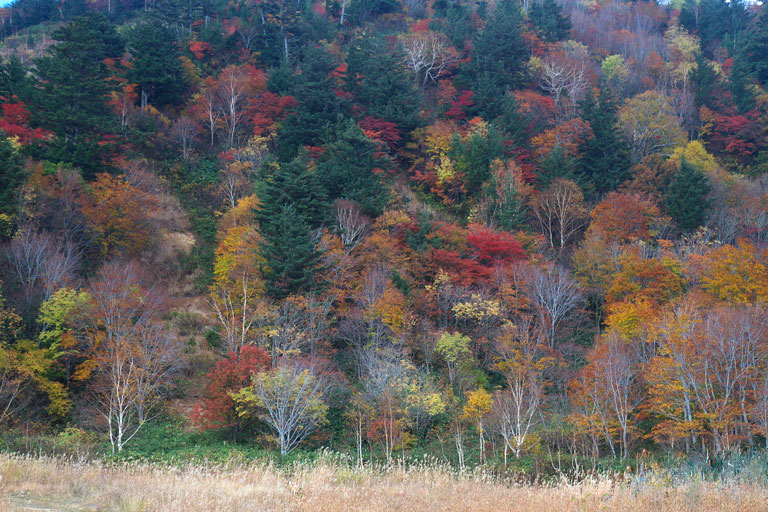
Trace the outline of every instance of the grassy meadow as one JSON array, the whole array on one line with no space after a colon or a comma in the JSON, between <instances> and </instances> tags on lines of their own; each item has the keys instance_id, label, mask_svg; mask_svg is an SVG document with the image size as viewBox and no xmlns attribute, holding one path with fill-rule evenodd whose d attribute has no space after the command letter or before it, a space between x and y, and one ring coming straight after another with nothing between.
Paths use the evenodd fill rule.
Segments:
<instances>
[{"instance_id":1,"label":"grassy meadow","mask_svg":"<svg viewBox=\"0 0 768 512\"><path fill-rule=\"evenodd\" d=\"M517 483L478 471L459 474L439 465L415 464L405 467L355 467L334 456L283 467L267 464L252 463L168 465L139 462L102 462L73 458L56 458L3 454L0 458L0 510L5 511L189 511L375 511L394 510L423 512L448 510L513 511L759 511L768 510L768 489L763 466L747 463L737 470L727 470L714 479L697 470L678 472L649 469L636 473L619 473L611 475L585 475L577 481L560 480L543 483Z\"/></svg>"}]
</instances>

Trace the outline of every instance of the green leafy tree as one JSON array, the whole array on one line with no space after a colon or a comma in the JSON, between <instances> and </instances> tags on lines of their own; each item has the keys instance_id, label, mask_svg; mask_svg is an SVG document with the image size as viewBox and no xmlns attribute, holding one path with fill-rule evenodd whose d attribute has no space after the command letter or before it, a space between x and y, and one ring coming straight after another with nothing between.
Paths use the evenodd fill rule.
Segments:
<instances>
[{"instance_id":1,"label":"green leafy tree","mask_svg":"<svg viewBox=\"0 0 768 512\"><path fill-rule=\"evenodd\" d=\"M50 415L60 418L66 416L72 405L65 388L61 383L51 379L51 370L55 363L54 353L45 347L39 347L32 341L20 338L22 322L21 318L13 311L6 308L3 296L0 293L0 424L25 408L42 394L48 398L47 410Z\"/></svg>"},{"instance_id":2,"label":"green leafy tree","mask_svg":"<svg viewBox=\"0 0 768 512\"><path fill-rule=\"evenodd\" d=\"M149 103L158 106L180 103L186 86L184 76L184 72L179 59L179 49L173 32L167 28L157 23L145 22L134 27L130 32L128 38L128 49L132 56L131 61L132 65L127 74L129 82L137 84L142 107Z\"/></svg>"},{"instance_id":3,"label":"green leafy tree","mask_svg":"<svg viewBox=\"0 0 768 512\"><path fill-rule=\"evenodd\" d=\"M39 339L40 345L58 354L62 344L66 345L71 334L71 326L73 318L85 311L91 299L89 293L69 288L60 288L52 296L41 305L37 321L41 328Z\"/></svg>"},{"instance_id":4,"label":"green leafy tree","mask_svg":"<svg viewBox=\"0 0 768 512\"><path fill-rule=\"evenodd\" d=\"M455 383L458 371L462 365L472 358L472 353L470 349L471 338L459 332L453 333L443 333L438 340L435 349L438 355L442 357L446 364L449 375L449 379L452 385Z\"/></svg>"},{"instance_id":5,"label":"green leafy tree","mask_svg":"<svg viewBox=\"0 0 768 512\"><path fill-rule=\"evenodd\" d=\"M685 232L690 232L702 225L709 207L708 195L711 189L708 177L692 165L683 157L680 163L680 168L671 181L668 187L664 198L667 212L675 221L678 227Z\"/></svg>"}]
</instances>

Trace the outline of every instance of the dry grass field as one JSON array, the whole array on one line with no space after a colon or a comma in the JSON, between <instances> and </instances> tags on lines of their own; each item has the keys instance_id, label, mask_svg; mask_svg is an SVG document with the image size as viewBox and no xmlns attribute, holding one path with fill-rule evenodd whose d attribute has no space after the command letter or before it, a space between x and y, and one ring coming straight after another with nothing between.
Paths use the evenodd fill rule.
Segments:
<instances>
[{"instance_id":1,"label":"dry grass field","mask_svg":"<svg viewBox=\"0 0 768 512\"><path fill-rule=\"evenodd\" d=\"M455 476L438 469L421 468L383 472L365 469L360 470L325 464L298 467L289 472L256 465L225 468L193 466L174 468L135 464L109 465L4 455L0 459L0 511L36 510L67 511L294 511L333 512L401 510L423 512L449 510L494 511L708 511L768 511L768 493L765 487L744 482L728 485L694 480L674 485L663 478L649 477L640 482L616 482L609 479L583 482L577 485L523 486L504 485L482 475Z\"/></svg>"}]
</instances>

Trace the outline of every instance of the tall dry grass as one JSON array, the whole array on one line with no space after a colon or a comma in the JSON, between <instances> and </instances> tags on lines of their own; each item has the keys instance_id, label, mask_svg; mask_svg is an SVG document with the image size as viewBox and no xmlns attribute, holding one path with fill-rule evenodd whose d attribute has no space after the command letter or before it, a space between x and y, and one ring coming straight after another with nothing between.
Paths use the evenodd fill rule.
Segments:
<instances>
[{"instance_id":1,"label":"tall dry grass","mask_svg":"<svg viewBox=\"0 0 768 512\"><path fill-rule=\"evenodd\" d=\"M403 510L422 512L444 510L498 511L613 511L617 510L648 511L768 511L768 493L765 486L740 480L717 484L692 477L680 482L664 476L648 475L641 479L619 481L609 478L587 480L575 485L564 483L538 486L505 484L481 473L457 476L442 469L425 466L384 471L374 468L357 469L330 461L300 465L288 470L261 465L201 466L164 467L144 464L112 464L0 454L0 510L46 510L69 511L97 510L120 511L310 511L314 512Z\"/></svg>"}]
</instances>

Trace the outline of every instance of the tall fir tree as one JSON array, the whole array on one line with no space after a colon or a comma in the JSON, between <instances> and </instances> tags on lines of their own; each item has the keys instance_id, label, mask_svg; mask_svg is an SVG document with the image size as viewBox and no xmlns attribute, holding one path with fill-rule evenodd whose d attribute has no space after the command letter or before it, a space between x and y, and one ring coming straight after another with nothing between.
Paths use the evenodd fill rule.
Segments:
<instances>
[{"instance_id":1,"label":"tall fir tree","mask_svg":"<svg viewBox=\"0 0 768 512\"><path fill-rule=\"evenodd\" d=\"M764 88L768 87L768 6L763 6L760 14L754 21L748 37L748 41L745 48L745 57L755 78L759 81Z\"/></svg>"},{"instance_id":2,"label":"tall fir tree","mask_svg":"<svg viewBox=\"0 0 768 512\"><path fill-rule=\"evenodd\" d=\"M318 267L320 254L309 229L302 216L292 204L284 204L270 221L261 227L262 242L260 250L260 254L264 261L261 271L264 278L267 294L274 299L282 299L292 294L309 291L315 288L314 276Z\"/></svg>"},{"instance_id":3,"label":"tall fir tree","mask_svg":"<svg viewBox=\"0 0 768 512\"><path fill-rule=\"evenodd\" d=\"M270 92L286 96L291 96L297 101L280 125L278 133L278 143L277 154L281 161L289 161L296 157L301 147L319 145L329 126L338 122L344 110L342 101L335 91L334 72L338 66L326 48L311 46L306 48L297 70L293 69L288 63L284 63L270 74L268 85Z\"/></svg>"},{"instance_id":4,"label":"tall fir tree","mask_svg":"<svg viewBox=\"0 0 768 512\"><path fill-rule=\"evenodd\" d=\"M526 111L521 108L520 104L514 95L510 93L504 96L502 106L502 110L500 115L496 120L494 124L505 139L511 141L513 148L528 148L530 145L530 133L531 117Z\"/></svg>"},{"instance_id":5,"label":"tall fir tree","mask_svg":"<svg viewBox=\"0 0 768 512\"><path fill-rule=\"evenodd\" d=\"M694 85L694 103L697 108L703 106L712 107L716 97L713 97L712 91L718 84L718 75L714 68L700 51L696 56L696 66L691 74L691 80Z\"/></svg>"},{"instance_id":6,"label":"tall fir tree","mask_svg":"<svg viewBox=\"0 0 768 512\"><path fill-rule=\"evenodd\" d=\"M599 103L590 92L580 104L582 119L590 125L593 135L580 146L579 151L581 157L578 164L576 175L581 185L589 195L596 197L619 187L629 176L630 164L628 147L617 125L618 120L617 107L609 88L603 88Z\"/></svg>"},{"instance_id":7,"label":"tall fir tree","mask_svg":"<svg viewBox=\"0 0 768 512\"><path fill-rule=\"evenodd\" d=\"M351 95L351 100L355 105L355 110L360 111L362 115L394 123L402 133L409 133L418 127L419 97L412 76L408 73L400 56L391 51L385 41L370 37L363 37L353 42L347 58L347 70L345 80L345 88Z\"/></svg>"},{"instance_id":8,"label":"tall fir tree","mask_svg":"<svg viewBox=\"0 0 768 512\"><path fill-rule=\"evenodd\" d=\"M308 155L303 152L290 162L285 163L271 162L265 165L264 175L257 185L257 195L260 201L260 206L255 211L256 219L262 229L274 221L285 205L293 205L293 215L297 216L309 228L316 229L326 220L326 213L328 209L325 191L316 171L308 170Z\"/></svg>"},{"instance_id":9,"label":"tall fir tree","mask_svg":"<svg viewBox=\"0 0 768 512\"><path fill-rule=\"evenodd\" d=\"M520 87L527 77L528 48L522 36L522 16L518 3L513 0L501 0L497 4L483 31L476 35L469 61L462 66L460 79L471 87L479 113L487 120L492 120L500 113L498 101L510 90Z\"/></svg>"},{"instance_id":10,"label":"tall fir tree","mask_svg":"<svg viewBox=\"0 0 768 512\"><path fill-rule=\"evenodd\" d=\"M690 32L695 32L699 35L702 49L711 58L716 48L721 45L725 46L732 55L743 45L744 32L752 16L750 11L742 0L686 0L681 9L679 20L680 24Z\"/></svg>"},{"instance_id":11,"label":"tall fir tree","mask_svg":"<svg viewBox=\"0 0 768 512\"><path fill-rule=\"evenodd\" d=\"M36 67L40 85L36 103L36 114L41 124L52 131L55 137L44 156L50 160L71 163L81 168L87 178L102 169L101 160L110 147L106 142L116 123L116 118L108 106L109 94L112 89L109 78L113 73L108 66L109 62L119 62L124 46L113 25L102 14L90 12L53 31L51 36L57 43L49 49L49 55L36 60Z\"/></svg>"},{"instance_id":12,"label":"tall fir tree","mask_svg":"<svg viewBox=\"0 0 768 512\"><path fill-rule=\"evenodd\" d=\"M0 130L0 213L13 217L17 212L20 186L24 183L25 175L22 165L23 161L16 148L4 136Z\"/></svg>"},{"instance_id":13,"label":"tall fir tree","mask_svg":"<svg viewBox=\"0 0 768 512\"><path fill-rule=\"evenodd\" d=\"M755 107L755 94L752 88L752 84L751 75L747 61L742 52L734 56L733 63L729 76L729 88L734 104L740 112L744 113Z\"/></svg>"},{"instance_id":14,"label":"tall fir tree","mask_svg":"<svg viewBox=\"0 0 768 512\"><path fill-rule=\"evenodd\" d=\"M471 133L464 139L454 136L449 155L454 164L455 170L464 174L467 193L472 196L479 194L483 186L491 176L491 165L494 160L502 158L505 149L501 135L493 125L489 125L488 129L484 131Z\"/></svg>"},{"instance_id":15,"label":"tall fir tree","mask_svg":"<svg viewBox=\"0 0 768 512\"><path fill-rule=\"evenodd\" d=\"M563 149L560 145L555 145L551 152L539 162L540 171L537 177L539 186L542 190L546 189L551 183L557 179L563 179L574 180L577 163L573 158L568 157Z\"/></svg>"},{"instance_id":16,"label":"tall fir tree","mask_svg":"<svg viewBox=\"0 0 768 512\"><path fill-rule=\"evenodd\" d=\"M567 39L571 28L571 22L569 17L555 0L542 0L531 5L529 13L529 19L533 27L538 33L543 41L548 42L556 42L562 40Z\"/></svg>"},{"instance_id":17,"label":"tall fir tree","mask_svg":"<svg viewBox=\"0 0 768 512\"><path fill-rule=\"evenodd\" d=\"M317 170L330 202L340 198L357 202L367 216L375 217L381 214L389 198L389 192L382 179L380 172L391 167L391 162L382 153L380 145L368 138L354 121L347 120L337 126L327 134L324 149L320 157Z\"/></svg>"},{"instance_id":18,"label":"tall fir tree","mask_svg":"<svg viewBox=\"0 0 768 512\"><path fill-rule=\"evenodd\" d=\"M132 55L131 66L126 76L130 82L137 84L142 107L151 104L159 107L181 103L183 99L183 94L186 87L183 68L179 59L180 55L174 32L156 22L144 22L134 27L130 32L128 38L128 49Z\"/></svg>"},{"instance_id":19,"label":"tall fir tree","mask_svg":"<svg viewBox=\"0 0 768 512\"><path fill-rule=\"evenodd\" d=\"M672 179L666 190L664 200L667 212L683 232L690 232L702 225L709 207L708 195L712 189L708 177L692 165L683 157L678 171Z\"/></svg>"},{"instance_id":20,"label":"tall fir tree","mask_svg":"<svg viewBox=\"0 0 768 512\"><path fill-rule=\"evenodd\" d=\"M14 97L30 104L33 83L31 78L23 64L17 55L13 55L5 62L0 64L0 99L4 98L8 101Z\"/></svg>"}]
</instances>

